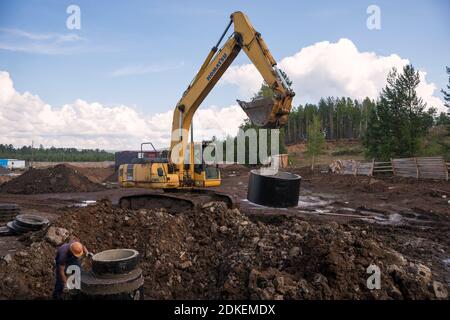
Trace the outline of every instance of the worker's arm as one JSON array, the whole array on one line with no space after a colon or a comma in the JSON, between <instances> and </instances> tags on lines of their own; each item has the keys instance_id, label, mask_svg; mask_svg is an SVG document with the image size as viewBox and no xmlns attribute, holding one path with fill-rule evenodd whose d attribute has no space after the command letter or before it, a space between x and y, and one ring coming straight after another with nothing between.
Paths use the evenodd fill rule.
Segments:
<instances>
[{"instance_id":1,"label":"worker's arm","mask_svg":"<svg viewBox=\"0 0 450 320\"><path fill-rule=\"evenodd\" d=\"M87 248L85 247L87 246L83 246L84 255L88 258L92 258L94 254L91 252L89 252Z\"/></svg>"},{"instance_id":2,"label":"worker's arm","mask_svg":"<svg viewBox=\"0 0 450 320\"><path fill-rule=\"evenodd\" d=\"M58 267L58 271L62 282L64 286L66 286L67 280L67 278L65 272L65 265L59 265Z\"/></svg>"}]
</instances>

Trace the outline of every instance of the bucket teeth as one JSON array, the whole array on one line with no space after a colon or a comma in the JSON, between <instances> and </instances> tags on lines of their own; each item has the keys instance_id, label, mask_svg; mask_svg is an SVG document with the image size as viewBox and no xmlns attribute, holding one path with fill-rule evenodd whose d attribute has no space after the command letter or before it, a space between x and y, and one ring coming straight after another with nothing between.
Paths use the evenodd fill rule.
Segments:
<instances>
[{"instance_id":1,"label":"bucket teeth","mask_svg":"<svg viewBox=\"0 0 450 320\"><path fill-rule=\"evenodd\" d=\"M237 100L238 103L247 115L252 123L258 126L263 127L270 127L273 125L269 121L275 102L274 99L269 97L270 98L260 98L250 102L248 102Z\"/></svg>"}]
</instances>

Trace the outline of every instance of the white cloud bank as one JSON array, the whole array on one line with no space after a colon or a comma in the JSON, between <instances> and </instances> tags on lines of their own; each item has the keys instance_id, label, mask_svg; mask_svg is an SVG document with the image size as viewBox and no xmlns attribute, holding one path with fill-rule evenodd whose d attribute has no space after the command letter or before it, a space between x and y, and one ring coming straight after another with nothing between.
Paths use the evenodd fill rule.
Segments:
<instances>
[{"instance_id":1,"label":"white cloud bank","mask_svg":"<svg viewBox=\"0 0 450 320\"><path fill-rule=\"evenodd\" d=\"M321 97L330 96L348 96L353 98L362 99L366 97L376 99L380 91L386 84L386 76L393 67L400 69L410 61L395 54L387 56L380 56L373 52L360 52L351 40L341 39L335 43L323 41L304 48L292 56L282 59L279 63L280 68L284 70L293 82L293 88L296 93L295 104L303 103L317 103ZM237 85L241 94L246 98L251 97L259 89L263 79L252 64L233 66L223 75L222 83ZM421 82L418 88L418 93L428 105L436 108L441 111L446 110L441 99L433 95L440 90L432 83L426 82L426 72L420 71Z\"/></svg>"},{"instance_id":2,"label":"white cloud bank","mask_svg":"<svg viewBox=\"0 0 450 320\"><path fill-rule=\"evenodd\" d=\"M44 102L36 95L27 92L21 93L16 91L9 73L0 71L0 143L12 144L17 146L28 145L34 140L35 145L74 147L81 148L100 148L113 150L138 148L141 142L151 141L158 147L165 147L169 145L172 120L172 111L150 115L142 114L133 108L125 105L113 106L106 106L100 103L89 103L80 99L60 107L54 107ZM360 52L350 40L342 39L335 43L320 42L301 50L293 56L282 59L279 64L292 80L296 96L295 104L309 102L317 102L321 96L348 96L361 99L367 97L376 98L381 89L385 84L387 74L392 67L400 68L410 62L394 54L387 56L379 56L371 52ZM214 135L221 138L236 133L238 127L246 117L243 111L236 105L223 108L212 106L198 110L194 119L195 140L208 139ZM249 98L259 89L262 79L252 64L230 67L224 75L222 82L237 85L243 98ZM426 73L422 71L420 75L422 80L418 92L427 104L445 112L442 100L435 96L437 88L434 84L426 82Z\"/></svg>"},{"instance_id":3,"label":"white cloud bank","mask_svg":"<svg viewBox=\"0 0 450 320\"><path fill-rule=\"evenodd\" d=\"M150 115L141 114L131 107L122 105L118 106L106 106L96 102L91 103L78 99L73 103L57 108L46 103L37 96L28 92L22 93L16 91L9 73L0 71L0 143L12 144L16 146L29 145L33 139L35 145L72 147L83 148L96 148L112 150L139 148L141 142L152 141L157 147L162 148L169 146L172 121L172 111ZM195 140L208 139L214 135L218 137L224 137L229 134L234 135L237 131L238 126L245 118L245 113L236 105L224 108L219 108L214 106L204 109L199 109L194 119Z\"/></svg>"}]
</instances>

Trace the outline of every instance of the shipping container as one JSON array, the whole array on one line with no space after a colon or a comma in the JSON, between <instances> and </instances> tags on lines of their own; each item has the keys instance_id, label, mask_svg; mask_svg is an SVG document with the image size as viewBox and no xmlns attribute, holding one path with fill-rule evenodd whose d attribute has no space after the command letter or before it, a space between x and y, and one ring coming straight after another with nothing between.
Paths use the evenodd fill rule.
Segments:
<instances>
[{"instance_id":1,"label":"shipping container","mask_svg":"<svg viewBox=\"0 0 450 320\"><path fill-rule=\"evenodd\" d=\"M11 170L18 169L24 169L26 166L25 160L13 159L0 159L0 166Z\"/></svg>"}]
</instances>

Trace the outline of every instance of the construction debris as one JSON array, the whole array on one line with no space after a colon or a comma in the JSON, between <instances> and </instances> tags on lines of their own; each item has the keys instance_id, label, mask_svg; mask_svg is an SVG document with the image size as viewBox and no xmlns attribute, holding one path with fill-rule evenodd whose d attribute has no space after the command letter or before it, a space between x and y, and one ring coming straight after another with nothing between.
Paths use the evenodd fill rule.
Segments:
<instances>
[{"instance_id":1,"label":"construction debris","mask_svg":"<svg viewBox=\"0 0 450 320\"><path fill-rule=\"evenodd\" d=\"M434 283L436 277L427 266L418 264L376 239L367 226L339 225L334 222L314 225L297 218L286 219L276 224L253 221L236 209L228 209L224 203L214 202L203 208L201 212L190 211L174 214L166 210L156 209L129 210L113 208L108 201L100 201L96 205L71 210L54 221L54 226L69 230L71 238L78 237L89 248L94 248L98 251L125 247L137 249L141 254L141 266L145 283L144 288L146 298L155 299L388 299L426 299L443 297L445 289ZM30 248L18 252L9 263L0 266L0 298L49 298L53 287L53 270L55 246L42 237L31 244ZM380 290L370 290L367 286L367 269L370 265L377 265L382 273L382 285Z\"/></svg>"},{"instance_id":2,"label":"construction debris","mask_svg":"<svg viewBox=\"0 0 450 320\"><path fill-rule=\"evenodd\" d=\"M23 174L14 179L2 184L0 190L3 192L15 194L30 194L72 192L90 192L104 190L105 188L101 185L93 182L73 168L62 164L51 168L41 169L35 169L31 168Z\"/></svg>"},{"instance_id":3,"label":"construction debris","mask_svg":"<svg viewBox=\"0 0 450 320\"><path fill-rule=\"evenodd\" d=\"M19 235L27 233L33 231L37 231L43 229L49 225L49 220L35 215L25 214L21 214L23 215L18 215L15 219L7 223L7 227L12 234Z\"/></svg>"},{"instance_id":4,"label":"construction debris","mask_svg":"<svg viewBox=\"0 0 450 320\"><path fill-rule=\"evenodd\" d=\"M95 254L92 259L92 270L87 272L83 272L81 278L81 290L79 298L117 300L144 300L144 292L143 287L144 281L142 269L138 268L139 258L139 252L132 249L111 249Z\"/></svg>"},{"instance_id":5,"label":"construction debris","mask_svg":"<svg viewBox=\"0 0 450 320\"><path fill-rule=\"evenodd\" d=\"M20 208L17 204L13 203L0 203L0 225L6 224L8 222L14 219L20 212Z\"/></svg>"},{"instance_id":6,"label":"construction debris","mask_svg":"<svg viewBox=\"0 0 450 320\"><path fill-rule=\"evenodd\" d=\"M70 235L68 230L66 229L53 226L49 227L45 236L45 239L53 245L55 246L59 246L63 244L68 239Z\"/></svg>"}]
</instances>

